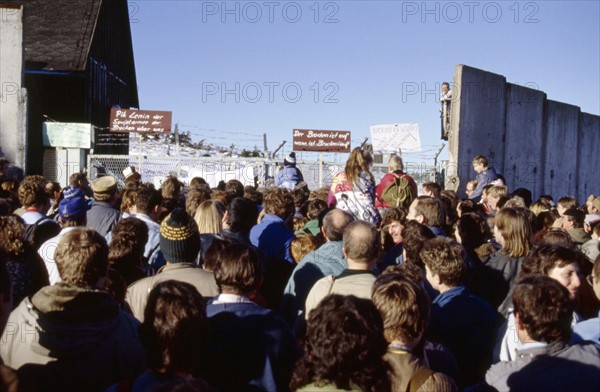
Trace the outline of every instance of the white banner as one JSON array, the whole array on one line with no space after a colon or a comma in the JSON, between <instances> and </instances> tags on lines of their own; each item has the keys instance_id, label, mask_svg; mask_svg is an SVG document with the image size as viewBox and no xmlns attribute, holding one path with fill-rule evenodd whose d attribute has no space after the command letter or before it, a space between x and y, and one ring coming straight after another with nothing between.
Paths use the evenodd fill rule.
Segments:
<instances>
[{"instance_id":1,"label":"white banner","mask_svg":"<svg viewBox=\"0 0 600 392\"><path fill-rule=\"evenodd\" d=\"M418 123L405 123L403 124L394 124L374 125L370 127L373 149L375 153L393 153L398 151L405 152L416 152L421 151L421 144Z\"/></svg>"},{"instance_id":2,"label":"white banner","mask_svg":"<svg viewBox=\"0 0 600 392\"><path fill-rule=\"evenodd\" d=\"M43 127L43 146L48 147L57 147L70 148L87 149L91 149L91 133L92 125L88 123L71 123L49 122L44 122Z\"/></svg>"}]
</instances>

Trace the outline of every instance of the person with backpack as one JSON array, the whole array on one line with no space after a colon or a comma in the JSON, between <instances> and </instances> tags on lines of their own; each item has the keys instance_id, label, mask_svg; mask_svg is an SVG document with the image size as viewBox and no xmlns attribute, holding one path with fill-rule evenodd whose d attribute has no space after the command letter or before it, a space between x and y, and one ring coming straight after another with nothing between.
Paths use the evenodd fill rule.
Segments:
<instances>
[{"instance_id":1,"label":"person with backpack","mask_svg":"<svg viewBox=\"0 0 600 392\"><path fill-rule=\"evenodd\" d=\"M411 203L418 195L417 185L413 178L407 174L403 172L403 162L401 157L397 155L392 155L389 160L388 165L389 172L384 175L376 189L376 200L375 205L379 210L398 207L408 210Z\"/></svg>"},{"instance_id":2,"label":"person with backpack","mask_svg":"<svg viewBox=\"0 0 600 392\"><path fill-rule=\"evenodd\" d=\"M45 192L45 187L46 181L43 176L36 175L26 176L21 183L18 190L19 200L23 207L24 212L20 215L25 224L24 238L32 244L35 250L39 249L42 243L58 234L61 229L58 223L50 218L45 213L50 206L50 202Z\"/></svg>"}]
</instances>

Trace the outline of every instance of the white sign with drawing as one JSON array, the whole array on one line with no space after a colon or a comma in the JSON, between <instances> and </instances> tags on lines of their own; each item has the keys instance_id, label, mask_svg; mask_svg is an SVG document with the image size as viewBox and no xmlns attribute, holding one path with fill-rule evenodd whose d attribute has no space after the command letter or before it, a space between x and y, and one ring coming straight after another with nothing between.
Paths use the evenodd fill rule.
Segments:
<instances>
[{"instance_id":1,"label":"white sign with drawing","mask_svg":"<svg viewBox=\"0 0 600 392\"><path fill-rule=\"evenodd\" d=\"M402 124L392 124L374 125L370 127L373 150L376 153L391 153L399 151L404 152L416 152L421 151L421 144L418 123L404 123Z\"/></svg>"}]
</instances>

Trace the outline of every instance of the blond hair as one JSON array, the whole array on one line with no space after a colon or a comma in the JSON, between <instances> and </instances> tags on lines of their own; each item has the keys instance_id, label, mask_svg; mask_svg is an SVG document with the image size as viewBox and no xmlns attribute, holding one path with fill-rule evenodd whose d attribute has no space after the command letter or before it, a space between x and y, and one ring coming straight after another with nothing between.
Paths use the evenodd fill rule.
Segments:
<instances>
[{"instance_id":1,"label":"blond hair","mask_svg":"<svg viewBox=\"0 0 600 392\"><path fill-rule=\"evenodd\" d=\"M218 234L222 228L222 220L225 209L222 203L217 200L206 200L199 205L194 216L194 219L198 226L198 232L201 234Z\"/></svg>"},{"instance_id":2,"label":"blond hair","mask_svg":"<svg viewBox=\"0 0 600 392\"><path fill-rule=\"evenodd\" d=\"M361 172L365 173L368 177L373 183L375 182L373 176L369 170L369 165L373 162L373 158L367 151L363 151L360 147L357 147L352 150L346 164L344 172L348 183L352 188L359 180L359 176Z\"/></svg>"}]
</instances>

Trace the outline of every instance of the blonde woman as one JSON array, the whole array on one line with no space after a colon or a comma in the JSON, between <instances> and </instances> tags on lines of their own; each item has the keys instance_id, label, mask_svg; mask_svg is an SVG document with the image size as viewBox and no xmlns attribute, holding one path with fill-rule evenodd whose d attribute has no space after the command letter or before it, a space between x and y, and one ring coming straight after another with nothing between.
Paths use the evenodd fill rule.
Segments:
<instances>
[{"instance_id":1,"label":"blonde woman","mask_svg":"<svg viewBox=\"0 0 600 392\"><path fill-rule=\"evenodd\" d=\"M381 217L375 205L376 196L375 193L375 181L370 169L373 162L373 158L368 152L364 151L357 147L351 152L346 164L345 169L334 177L329 191L328 200L328 206L339 208L352 214L356 219L370 222L378 226L381 221Z\"/></svg>"},{"instance_id":2,"label":"blonde woman","mask_svg":"<svg viewBox=\"0 0 600 392\"><path fill-rule=\"evenodd\" d=\"M195 261L198 266L203 267L205 257L214 240L217 239L223 239L220 233L223 227L223 218L225 214L225 207L220 201L211 199L203 201L197 208L194 219L197 224L201 242L201 248Z\"/></svg>"},{"instance_id":3,"label":"blonde woman","mask_svg":"<svg viewBox=\"0 0 600 392\"><path fill-rule=\"evenodd\" d=\"M200 204L195 213L194 218L198 226L199 234L218 234L222 229L222 220L224 215L225 209L222 203L216 200L206 200Z\"/></svg>"}]
</instances>

